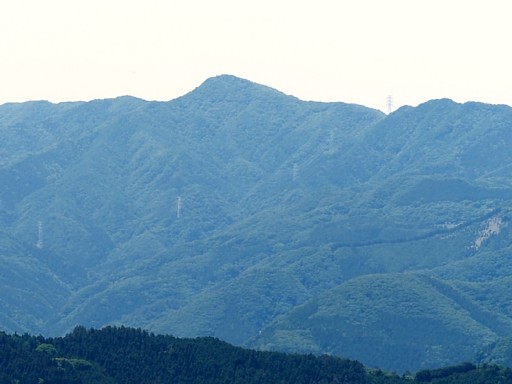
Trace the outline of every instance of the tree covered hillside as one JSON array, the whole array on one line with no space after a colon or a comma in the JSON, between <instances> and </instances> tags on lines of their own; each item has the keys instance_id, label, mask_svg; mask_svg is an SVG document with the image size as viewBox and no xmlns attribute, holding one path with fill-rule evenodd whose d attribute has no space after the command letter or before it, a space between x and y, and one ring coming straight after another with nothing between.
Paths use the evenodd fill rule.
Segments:
<instances>
[{"instance_id":1,"label":"tree covered hillside","mask_svg":"<svg viewBox=\"0 0 512 384\"><path fill-rule=\"evenodd\" d=\"M63 335L79 324L98 328L108 325L126 325L184 337L213 336L237 345L270 350L338 355L359 360L368 366L403 372L457 364L465 361L508 364L512 313L510 306L512 179L512 107L433 100L415 107L404 107L389 115L355 104L306 102L268 87L228 75L213 77L185 96L166 102L150 102L130 97L85 102L53 104L41 101L0 105L0 327L8 332Z\"/></svg>"},{"instance_id":2,"label":"tree covered hillside","mask_svg":"<svg viewBox=\"0 0 512 384\"><path fill-rule=\"evenodd\" d=\"M210 383L334 383L357 384L403 384L426 383L451 384L497 384L512 380L512 369L486 365L480 367L467 363L456 366L421 371L414 375L399 376L378 370L368 369L358 362L335 357L261 352L235 347L213 338L180 339L171 336L155 335L139 329L120 327L109 327L99 330L78 327L65 337L47 338L40 336L0 334L0 383L10 384L14 382L21 384L38 383L54 384L59 383L124 383Z\"/></svg>"}]
</instances>

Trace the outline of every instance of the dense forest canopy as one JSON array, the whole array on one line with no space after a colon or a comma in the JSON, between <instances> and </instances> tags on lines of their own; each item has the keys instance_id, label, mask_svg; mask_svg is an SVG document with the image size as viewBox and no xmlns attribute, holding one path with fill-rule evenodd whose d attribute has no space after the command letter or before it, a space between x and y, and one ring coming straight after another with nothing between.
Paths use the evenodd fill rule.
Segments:
<instances>
[{"instance_id":1,"label":"dense forest canopy","mask_svg":"<svg viewBox=\"0 0 512 384\"><path fill-rule=\"evenodd\" d=\"M457 366L421 371L414 376L409 374L401 376L384 372L378 369L366 369L360 362L328 356L319 356L256 351L233 346L214 338L181 339L170 336L152 334L140 329L121 327L107 327L100 330L78 327L65 337L47 338L40 336L0 334L0 383L4 384L106 383L110 384L151 383L245 383L325 383L364 384L402 384L425 383L450 384L494 384L512 382L512 369L486 365L478 367L468 363Z\"/></svg>"}]
</instances>

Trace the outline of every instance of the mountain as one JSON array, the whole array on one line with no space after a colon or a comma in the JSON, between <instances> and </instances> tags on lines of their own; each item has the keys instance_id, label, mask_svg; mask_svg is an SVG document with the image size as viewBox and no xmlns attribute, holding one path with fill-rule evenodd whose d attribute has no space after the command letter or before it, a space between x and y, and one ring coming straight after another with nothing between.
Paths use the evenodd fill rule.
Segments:
<instances>
[{"instance_id":1,"label":"mountain","mask_svg":"<svg viewBox=\"0 0 512 384\"><path fill-rule=\"evenodd\" d=\"M44 101L0 105L0 294L0 327L6 331L62 335L79 325L94 327L121 324L184 337L214 336L241 346L286 351L328 353L361 360L365 365L399 371L425 369L467 361L508 363L512 314L510 307L512 180L512 107L434 99L416 107L403 107L390 115L355 104L306 102L262 85L224 74L207 80L189 94L168 102L150 102L130 97L84 102L52 104Z\"/></svg>"}]
</instances>

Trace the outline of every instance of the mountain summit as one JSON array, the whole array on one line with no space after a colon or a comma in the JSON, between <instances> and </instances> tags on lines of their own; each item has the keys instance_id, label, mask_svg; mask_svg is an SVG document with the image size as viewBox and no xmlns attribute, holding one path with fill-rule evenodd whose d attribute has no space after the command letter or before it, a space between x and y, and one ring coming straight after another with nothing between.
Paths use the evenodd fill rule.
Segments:
<instances>
[{"instance_id":1,"label":"mountain summit","mask_svg":"<svg viewBox=\"0 0 512 384\"><path fill-rule=\"evenodd\" d=\"M128 97L82 103L29 103L0 105L0 220L0 326L7 331L60 335L80 324L88 327L121 324L182 336L215 336L239 345L279 350L337 354L390 370L414 370L469 360L506 362L512 326L510 302L510 247L512 108L441 100L401 109L388 116L379 111L345 103L305 102L272 89L228 74L209 79L187 95L168 102L149 102Z\"/></svg>"},{"instance_id":2,"label":"mountain summit","mask_svg":"<svg viewBox=\"0 0 512 384\"><path fill-rule=\"evenodd\" d=\"M282 94L282 93L272 88L244 79L231 75L221 75L212 77L204 81L199 87L192 91L192 93L196 93L211 100L218 100L215 98L221 95L245 94L253 92L267 92L267 94Z\"/></svg>"}]
</instances>

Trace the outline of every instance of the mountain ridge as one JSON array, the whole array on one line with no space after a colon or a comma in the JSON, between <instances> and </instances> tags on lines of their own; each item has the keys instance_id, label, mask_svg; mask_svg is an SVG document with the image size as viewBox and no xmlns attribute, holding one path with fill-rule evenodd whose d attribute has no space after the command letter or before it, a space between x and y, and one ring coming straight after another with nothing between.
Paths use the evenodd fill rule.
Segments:
<instances>
[{"instance_id":1,"label":"mountain ridge","mask_svg":"<svg viewBox=\"0 0 512 384\"><path fill-rule=\"evenodd\" d=\"M229 75L213 77L182 97L162 103L129 97L63 104L0 105L0 138L4 143L0 167L0 283L4 292L0 299L3 310L0 326L9 331L61 335L79 324L94 328L119 323L182 336L217 336L239 345L263 348L356 354L363 363L392 370L411 370L458 363L457 358L476 359L493 345L505 345L512 314L503 308L510 294L498 287L509 267L511 200L509 175L512 108L478 103L459 104L447 99L430 101L417 107L404 107L390 114L353 104L302 101L265 86ZM347 316L335 326L321 319L304 330L300 307L317 302L337 309L339 317L345 313L335 292L363 292L349 303L354 313L370 313L365 306L377 304L369 298L374 285L382 289L384 323L374 322L364 328L357 316ZM430 319L399 312L401 304L420 308L433 313ZM413 330L422 321L445 337L439 338ZM421 298L433 297L426 307L411 299L402 288L407 286ZM355 346L341 351L332 346L343 335ZM450 333L449 325L459 319L462 330ZM504 359L495 348L485 359ZM482 318L484 312L494 315L494 324ZM465 328L476 330L472 340L464 340L469 334ZM415 334L424 344L410 343ZM377 354L371 340L381 343ZM407 359L397 351L409 350ZM439 284L426 284L426 277Z\"/></svg>"}]
</instances>

